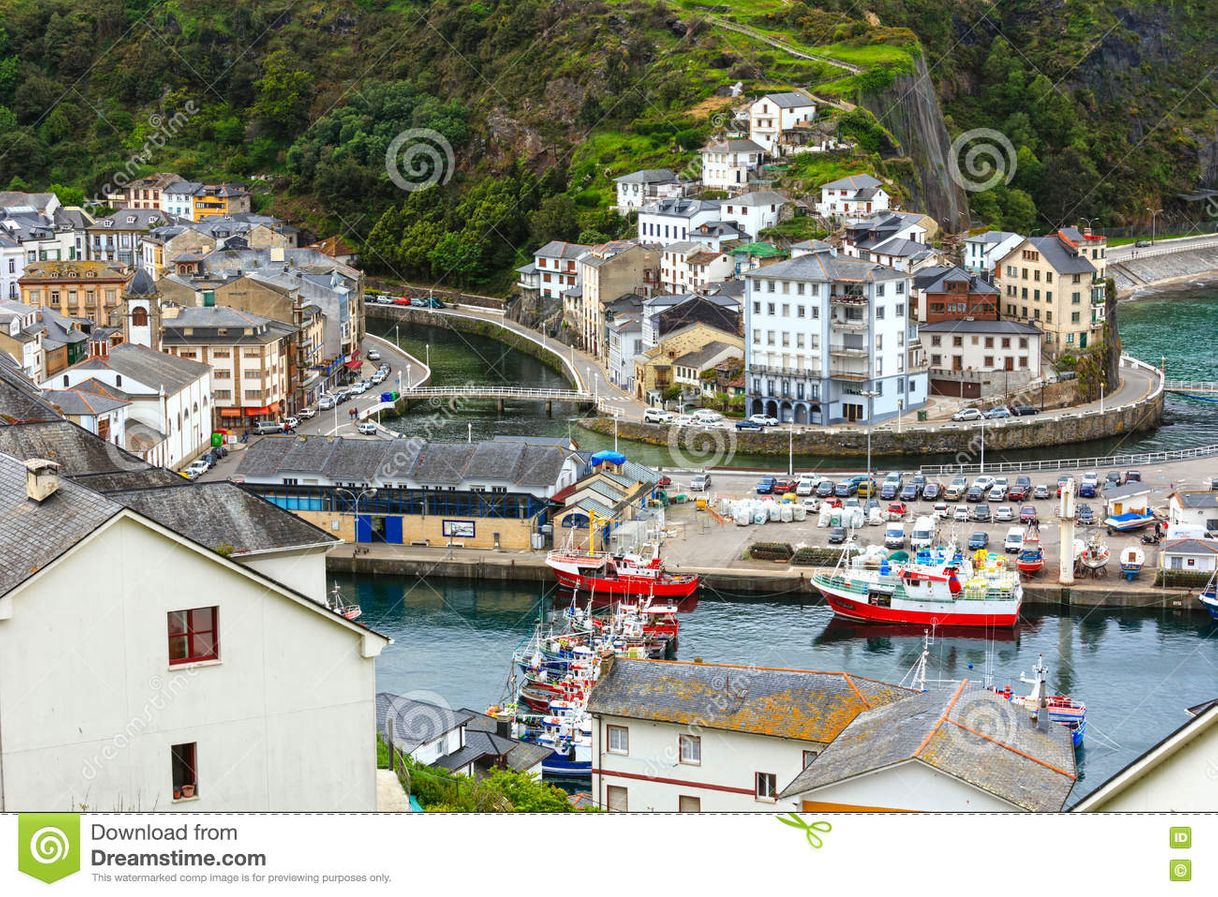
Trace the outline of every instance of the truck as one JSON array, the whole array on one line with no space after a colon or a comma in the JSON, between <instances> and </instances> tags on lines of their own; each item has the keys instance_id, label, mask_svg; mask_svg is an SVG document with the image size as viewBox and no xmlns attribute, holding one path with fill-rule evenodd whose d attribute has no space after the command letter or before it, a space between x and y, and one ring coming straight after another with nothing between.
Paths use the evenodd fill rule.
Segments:
<instances>
[{"instance_id":1,"label":"truck","mask_svg":"<svg viewBox=\"0 0 1218 897\"><path fill-rule=\"evenodd\" d=\"M928 549L933 546L936 535L936 525L935 518L930 516L918 516L913 525L910 540L910 546L912 550Z\"/></svg>"}]
</instances>

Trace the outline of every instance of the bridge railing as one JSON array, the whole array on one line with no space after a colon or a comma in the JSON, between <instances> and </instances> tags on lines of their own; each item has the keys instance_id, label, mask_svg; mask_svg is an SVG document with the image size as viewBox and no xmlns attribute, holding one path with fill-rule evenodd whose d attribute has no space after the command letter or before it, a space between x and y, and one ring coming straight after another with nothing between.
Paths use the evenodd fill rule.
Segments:
<instances>
[{"instance_id":1,"label":"bridge railing","mask_svg":"<svg viewBox=\"0 0 1218 897\"><path fill-rule=\"evenodd\" d=\"M1086 468L1125 467L1133 468L1213 456L1218 455L1218 443L1185 449L1138 453L1130 453L1080 458L1064 458L1011 462L987 462L983 468L978 463L937 465L923 465L918 469L925 475L941 475L983 473L998 473L1073 470Z\"/></svg>"},{"instance_id":2,"label":"bridge railing","mask_svg":"<svg viewBox=\"0 0 1218 897\"><path fill-rule=\"evenodd\" d=\"M1171 392L1218 392L1218 381L1195 381L1167 380L1164 384L1164 390Z\"/></svg>"}]
</instances>

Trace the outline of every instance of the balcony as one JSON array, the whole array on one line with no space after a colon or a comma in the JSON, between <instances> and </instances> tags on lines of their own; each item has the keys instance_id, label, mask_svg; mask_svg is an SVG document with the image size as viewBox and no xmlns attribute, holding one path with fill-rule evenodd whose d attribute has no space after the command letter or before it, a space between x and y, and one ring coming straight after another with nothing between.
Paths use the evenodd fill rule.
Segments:
<instances>
[{"instance_id":1,"label":"balcony","mask_svg":"<svg viewBox=\"0 0 1218 897\"><path fill-rule=\"evenodd\" d=\"M747 373L762 376L769 376L795 378L818 378L820 373L818 356L811 356L816 367L810 368L792 368L776 366L758 365L750 365L747 369Z\"/></svg>"},{"instance_id":2,"label":"balcony","mask_svg":"<svg viewBox=\"0 0 1218 897\"><path fill-rule=\"evenodd\" d=\"M830 296L831 303L855 306L863 306L867 304L867 296L860 291L855 291L851 290L838 292L836 289Z\"/></svg>"},{"instance_id":3,"label":"balcony","mask_svg":"<svg viewBox=\"0 0 1218 897\"><path fill-rule=\"evenodd\" d=\"M849 332L865 332L868 327L868 323L866 319L862 317L856 318L844 318L835 316L830 319L831 326L837 329Z\"/></svg>"},{"instance_id":4,"label":"balcony","mask_svg":"<svg viewBox=\"0 0 1218 897\"><path fill-rule=\"evenodd\" d=\"M831 356L841 356L849 358L857 358L864 359L869 355L869 350L863 346L849 346L842 344L830 344L829 351Z\"/></svg>"}]
</instances>

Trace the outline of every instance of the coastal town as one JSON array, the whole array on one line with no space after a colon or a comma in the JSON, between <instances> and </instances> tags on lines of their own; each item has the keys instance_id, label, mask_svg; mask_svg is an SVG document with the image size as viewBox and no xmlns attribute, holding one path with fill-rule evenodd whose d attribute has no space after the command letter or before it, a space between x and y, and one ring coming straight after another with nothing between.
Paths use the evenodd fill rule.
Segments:
<instances>
[{"instance_id":1,"label":"coastal town","mask_svg":"<svg viewBox=\"0 0 1218 897\"><path fill-rule=\"evenodd\" d=\"M0 194L0 811L442 811L504 808L473 785L515 776L545 785L554 810L826 812L1210 810L1216 798L1207 759L1218 737L1218 686L1150 662L1120 701L1156 704L1154 724L1127 725L1103 688L1071 668L1068 621L1113 615L1117 655L1146 619L1181 627L1188 651L1206 644L1218 619L1218 444L1140 451L1123 443L1159 431L1181 407L1212 418L1218 382L1128 350L1119 333L1127 296L1215 277L1218 234L1148 235L1115 240L1085 219L1027 233L948 229L898 185L862 168L789 196L773 183L791 159L850 147L824 100L797 88L729 94L725 119L692 168L628 171L612 177L624 234L599 244L554 240L524 247L507 297L369 274L356 243L259 211L254 186L153 172L78 205L51 191ZM417 589L444 598L452 582L475 593L514 588L511 617L480 625L468 651L402 623ZM472 358L486 341L546 374L532 379L454 373L441 338ZM762 604L800 638L792 655L748 631ZM718 655L702 634L713 611L718 629L746 633ZM412 661L423 646L461 673ZM1052 619L1067 636L1040 639Z\"/></svg>"}]
</instances>

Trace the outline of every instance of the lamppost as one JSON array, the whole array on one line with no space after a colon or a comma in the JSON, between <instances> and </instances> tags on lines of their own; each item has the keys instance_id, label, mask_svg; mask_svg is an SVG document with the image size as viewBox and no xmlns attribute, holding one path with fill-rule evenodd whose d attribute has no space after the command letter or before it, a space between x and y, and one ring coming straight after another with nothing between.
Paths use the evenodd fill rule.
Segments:
<instances>
[{"instance_id":1,"label":"lamppost","mask_svg":"<svg viewBox=\"0 0 1218 897\"><path fill-rule=\"evenodd\" d=\"M788 472L788 477L794 477L793 458L793 446L794 424L792 423L788 430L789 438Z\"/></svg>"},{"instance_id":2,"label":"lamppost","mask_svg":"<svg viewBox=\"0 0 1218 897\"><path fill-rule=\"evenodd\" d=\"M1146 210L1152 214L1152 224L1151 245L1153 246L1156 236L1156 227L1157 215L1162 213L1164 209L1152 209L1146 206Z\"/></svg>"},{"instance_id":3,"label":"lamppost","mask_svg":"<svg viewBox=\"0 0 1218 897\"><path fill-rule=\"evenodd\" d=\"M871 488L872 470L871 440L873 413L873 399L880 394L877 390L865 390L858 393L862 396L868 399L868 412L866 425L867 447L867 478L869 493Z\"/></svg>"},{"instance_id":4,"label":"lamppost","mask_svg":"<svg viewBox=\"0 0 1218 897\"><path fill-rule=\"evenodd\" d=\"M359 504L362 499L374 496L377 491L375 487L366 487L357 494L350 489L340 488L334 489L335 493L345 495L350 497L353 507L353 516L356 523L355 541L358 541L358 532Z\"/></svg>"},{"instance_id":5,"label":"lamppost","mask_svg":"<svg viewBox=\"0 0 1218 897\"><path fill-rule=\"evenodd\" d=\"M984 475L985 447L985 418L984 415L980 418L980 468L979 473Z\"/></svg>"},{"instance_id":6,"label":"lamppost","mask_svg":"<svg viewBox=\"0 0 1218 897\"><path fill-rule=\"evenodd\" d=\"M425 347L425 365L428 370L430 370L430 344L426 342Z\"/></svg>"},{"instance_id":7,"label":"lamppost","mask_svg":"<svg viewBox=\"0 0 1218 897\"><path fill-rule=\"evenodd\" d=\"M1100 398L1099 396L1100 408L1101 416L1104 412L1104 384L1100 382L1099 386Z\"/></svg>"},{"instance_id":8,"label":"lamppost","mask_svg":"<svg viewBox=\"0 0 1218 897\"><path fill-rule=\"evenodd\" d=\"M904 398L898 398L897 402L898 416L898 434L902 433L902 413L904 402Z\"/></svg>"}]
</instances>

